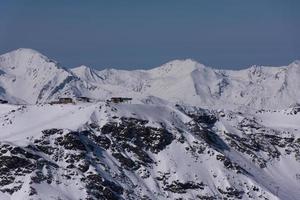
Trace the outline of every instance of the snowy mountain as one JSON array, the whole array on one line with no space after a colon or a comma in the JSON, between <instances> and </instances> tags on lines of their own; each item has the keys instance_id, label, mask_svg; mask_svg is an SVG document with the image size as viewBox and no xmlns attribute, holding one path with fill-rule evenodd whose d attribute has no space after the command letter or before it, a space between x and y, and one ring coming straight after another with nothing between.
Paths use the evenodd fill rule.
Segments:
<instances>
[{"instance_id":1,"label":"snowy mountain","mask_svg":"<svg viewBox=\"0 0 300 200\"><path fill-rule=\"evenodd\" d=\"M132 71L109 69L99 71L85 66L81 66L70 70L59 66L57 62L53 61L33 50L27 49L19 49L0 56L0 98L8 100L13 103L28 103L33 104L39 102L47 102L62 96L86 96L98 99L106 99L112 96L133 96L138 99L142 99L148 96L155 96L172 102L183 103L200 106L208 108L220 108L241 109L246 107L260 109L262 108L283 109L300 102L300 82L299 78L300 72L300 61L295 61L287 66L275 67L253 66L247 69L234 71L232 70L217 70L203 65L189 59L185 60L175 60L153 69L149 70L136 70Z\"/></svg>"},{"instance_id":2,"label":"snowy mountain","mask_svg":"<svg viewBox=\"0 0 300 200\"><path fill-rule=\"evenodd\" d=\"M92 84L86 82L78 77L71 71L62 67L55 61L49 59L36 51L29 49L19 49L0 56L0 98L6 99L13 103L21 103L34 104L40 102L48 102L59 97L72 96L92 96L99 97L98 93L105 94L105 91L103 91Z\"/></svg>"},{"instance_id":3,"label":"snowy mountain","mask_svg":"<svg viewBox=\"0 0 300 200\"><path fill-rule=\"evenodd\" d=\"M100 102L72 105L28 105L24 106L0 105L0 187L0 197L5 200L36 199L138 199L273 199L296 200L300 195L300 108L272 111L261 111L251 114L245 114L229 111L211 111L195 107L180 105L136 104L109 104Z\"/></svg>"},{"instance_id":4,"label":"snowy mountain","mask_svg":"<svg viewBox=\"0 0 300 200\"><path fill-rule=\"evenodd\" d=\"M154 69L132 71L109 69L99 71L85 66L69 69L64 68L40 53L29 49L19 49L0 56L0 99L7 100L8 104L0 104L0 200L46 200L54 199L61 200L130 199L135 200L178 199L199 199L212 200L225 199L298 200L300 195L300 82L298 78L300 74L300 61L295 61L287 66L275 67L253 66L247 69L237 71L229 70L217 70L203 65L189 59L172 61ZM47 104L60 97L72 97L85 96L96 100L89 103L77 102L75 104ZM104 101L113 96L133 97L132 103L115 103Z\"/></svg>"},{"instance_id":5,"label":"snowy mountain","mask_svg":"<svg viewBox=\"0 0 300 200\"><path fill-rule=\"evenodd\" d=\"M2 89L2 95L10 96L14 99L18 99L22 101L22 102L35 103L37 100L46 98L51 95L52 95L50 91L46 91L47 87L54 89L59 85L63 83L68 77L72 77L69 72L62 68L58 66L56 62L51 60L37 52L33 50L27 49L19 49L17 50L0 56L0 69L2 72L0 80Z\"/></svg>"}]
</instances>

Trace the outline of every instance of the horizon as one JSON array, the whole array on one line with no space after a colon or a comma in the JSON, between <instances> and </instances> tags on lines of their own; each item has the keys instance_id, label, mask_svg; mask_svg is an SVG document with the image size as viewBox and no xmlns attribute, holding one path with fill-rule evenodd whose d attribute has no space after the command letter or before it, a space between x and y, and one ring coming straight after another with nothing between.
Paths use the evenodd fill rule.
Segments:
<instances>
[{"instance_id":1,"label":"horizon","mask_svg":"<svg viewBox=\"0 0 300 200\"><path fill-rule=\"evenodd\" d=\"M218 69L230 69L234 70L243 69L253 65L268 66L283 66L300 59L300 14L298 10L300 2L295 0L283 1L274 0L243 2L235 0L229 0L225 2L201 1L192 0L188 2L178 1L148 2L132 1L128 2L118 1L107 2L103 1L76 2L68 0L45 2L30 0L23 2L13 0L7 1L0 1L0 55L5 53L23 47L37 50L48 57L58 61L63 66L69 68L85 65L100 70L104 67L128 70L143 69L150 69L176 59L180 60L189 58L208 66Z\"/></svg>"},{"instance_id":2,"label":"horizon","mask_svg":"<svg viewBox=\"0 0 300 200\"><path fill-rule=\"evenodd\" d=\"M77 66L67 67L62 65L60 61L54 58L48 56L42 52L39 51L35 49L29 48L18 48L4 53L0 53L0 56L19 50L27 50L35 52L42 55L49 59L58 63L60 67L66 68L69 69L73 69L78 68L84 66L93 69L99 70L99 71L108 69L121 70L131 71L138 70L150 70L152 69L161 67L166 64L176 61L180 61L184 62L185 61L190 60L197 63L198 64L204 65L206 67L216 70L232 70L237 71L247 69L254 66L267 67L284 67L296 62L300 62L300 60L296 59L283 65L277 65L279 66L273 65L268 65L252 64L248 66L244 66L240 68L232 69L228 67L229 68L218 68L218 67L203 63L199 62L199 61L192 58L186 58L169 60L169 61L162 63L156 66L152 66L147 68L142 68L124 69L112 66L100 66L100 68L83 64Z\"/></svg>"}]
</instances>

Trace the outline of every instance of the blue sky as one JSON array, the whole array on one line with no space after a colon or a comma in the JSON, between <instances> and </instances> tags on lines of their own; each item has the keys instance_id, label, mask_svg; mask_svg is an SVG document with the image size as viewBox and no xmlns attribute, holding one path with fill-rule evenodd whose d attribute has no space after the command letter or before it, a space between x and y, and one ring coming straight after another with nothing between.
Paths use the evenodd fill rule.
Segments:
<instances>
[{"instance_id":1,"label":"blue sky","mask_svg":"<svg viewBox=\"0 0 300 200\"><path fill-rule=\"evenodd\" d=\"M66 67L73 67L83 64L100 69L108 67L123 69L150 68L160 65L173 59L191 58L210 66L220 68L241 69L253 64L272 65L284 65L300 58L300 0L185 0L153 0L149 1L143 0L91 0L87 1L67 0L53 0L49 1L29 0L0 0L0 54L22 47L35 49L56 60Z\"/></svg>"}]
</instances>

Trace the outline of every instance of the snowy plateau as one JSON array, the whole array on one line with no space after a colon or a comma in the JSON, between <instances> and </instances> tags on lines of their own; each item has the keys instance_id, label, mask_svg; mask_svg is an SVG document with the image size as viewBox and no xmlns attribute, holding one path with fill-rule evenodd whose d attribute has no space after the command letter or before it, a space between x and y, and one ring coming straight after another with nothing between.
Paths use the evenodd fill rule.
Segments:
<instances>
[{"instance_id":1,"label":"snowy plateau","mask_svg":"<svg viewBox=\"0 0 300 200\"><path fill-rule=\"evenodd\" d=\"M212 200L227 199L300 200L300 61L296 61L286 66L277 67L263 66L254 66L241 70L220 70L205 66L193 60L175 60L150 70L135 70L131 71L111 69L97 70L85 66L69 69L34 50L28 49L19 49L0 56L0 117L0 200L70 200L119 199L140 200L195 199ZM73 104L48 104L62 97L81 97L90 97L92 102L77 102ZM132 103L116 103L105 101L112 97L132 97Z\"/></svg>"}]
</instances>

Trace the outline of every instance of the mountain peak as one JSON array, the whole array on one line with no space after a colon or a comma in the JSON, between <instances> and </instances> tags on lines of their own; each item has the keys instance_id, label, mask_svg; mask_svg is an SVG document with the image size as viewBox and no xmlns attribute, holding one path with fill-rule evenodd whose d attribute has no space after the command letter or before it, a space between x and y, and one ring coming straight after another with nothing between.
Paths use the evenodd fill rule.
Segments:
<instances>
[{"instance_id":1,"label":"mountain peak","mask_svg":"<svg viewBox=\"0 0 300 200\"><path fill-rule=\"evenodd\" d=\"M14 51L19 52L26 54L42 54L36 50L28 48L19 48Z\"/></svg>"},{"instance_id":2,"label":"mountain peak","mask_svg":"<svg viewBox=\"0 0 300 200\"><path fill-rule=\"evenodd\" d=\"M186 58L188 59L178 59L172 60L162 65L163 66L167 65L172 66L176 66L191 65L201 65L200 63L190 58Z\"/></svg>"},{"instance_id":3,"label":"mountain peak","mask_svg":"<svg viewBox=\"0 0 300 200\"><path fill-rule=\"evenodd\" d=\"M71 69L71 71L78 75L80 74L84 75L82 74L89 74L94 73L94 69L91 68L85 65L81 65L77 67Z\"/></svg>"},{"instance_id":4,"label":"mountain peak","mask_svg":"<svg viewBox=\"0 0 300 200\"><path fill-rule=\"evenodd\" d=\"M97 74L97 70L93 70L95 69L89 67L85 65L79 65L81 66L71 69L72 73L73 73L77 76L81 78L81 79L90 82L88 81L92 82L96 82L100 80L101 82L102 78Z\"/></svg>"},{"instance_id":5,"label":"mountain peak","mask_svg":"<svg viewBox=\"0 0 300 200\"><path fill-rule=\"evenodd\" d=\"M300 66L300 60L296 60L294 61L289 65L296 65Z\"/></svg>"},{"instance_id":6,"label":"mountain peak","mask_svg":"<svg viewBox=\"0 0 300 200\"><path fill-rule=\"evenodd\" d=\"M28 68L38 68L42 66L46 67L53 66L56 68L61 68L58 63L54 60L50 59L46 56L39 52L33 49L25 48L20 48L18 49L17 49L2 55L0 55L1 59L0 67L1 67L10 71L18 68L23 69L30 67Z\"/></svg>"},{"instance_id":7,"label":"mountain peak","mask_svg":"<svg viewBox=\"0 0 300 200\"><path fill-rule=\"evenodd\" d=\"M197 69L203 69L207 68L207 67L192 59L185 59L181 60L177 59L168 62L159 67L155 68L149 71L155 72L159 72L161 74L184 74L189 73Z\"/></svg>"},{"instance_id":8,"label":"mountain peak","mask_svg":"<svg viewBox=\"0 0 300 200\"><path fill-rule=\"evenodd\" d=\"M80 65L80 66L73 68L72 71L74 70L75 71L81 71L90 70L91 68L85 65Z\"/></svg>"},{"instance_id":9,"label":"mountain peak","mask_svg":"<svg viewBox=\"0 0 300 200\"><path fill-rule=\"evenodd\" d=\"M50 59L36 50L28 48L21 48L14 50L2 55L3 56L10 57L14 57L19 59L20 58L30 58L35 57L40 58L46 60L50 60Z\"/></svg>"}]
</instances>

